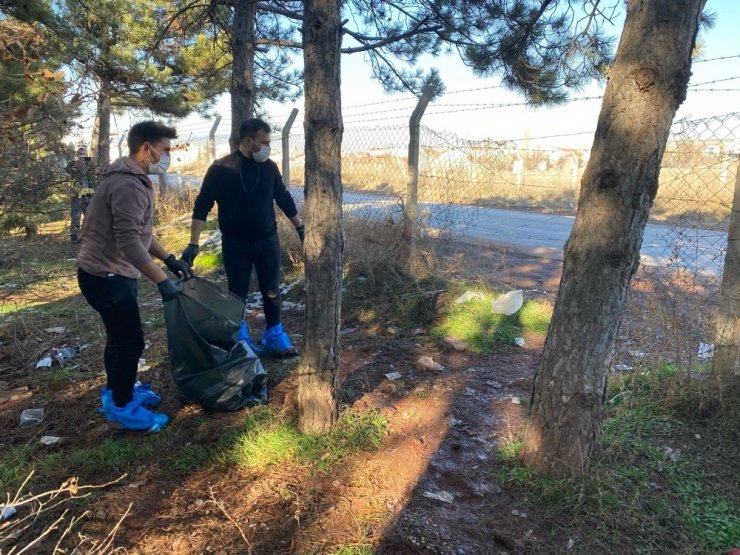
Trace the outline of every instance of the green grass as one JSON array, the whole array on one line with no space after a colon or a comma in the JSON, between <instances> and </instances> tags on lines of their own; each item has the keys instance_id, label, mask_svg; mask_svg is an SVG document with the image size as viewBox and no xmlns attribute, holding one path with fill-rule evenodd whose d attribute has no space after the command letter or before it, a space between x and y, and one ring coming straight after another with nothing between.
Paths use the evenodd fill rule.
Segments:
<instances>
[{"instance_id":1,"label":"green grass","mask_svg":"<svg viewBox=\"0 0 740 555\"><path fill-rule=\"evenodd\" d=\"M302 434L298 431L295 420L279 418L273 410L265 409L257 418L249 419L245 424L245 428L233 438L233 444L221 456L222 461L244 467L263 470L281 464L295 464L312 466L320 472L327 472L336 464L351 454L379 447L387 425L386 418L376 412L369 412L357 414L346 412L342 414L333 429L327 433L315 435Z\"/></svg>"},{"instance_id":2,"label":"green grass","mask_svg":"<svg viewBox=\"0 0 740 555\"><path fill-rule=\"evenodd\" d=\"M608 412L588 476L581 480L564 480L541 477L518 464L521 445L517 438L501 446L499 453L500 465L498 473L500 480L526 493L531 502L564 527L567 533L593 541L593 545L608 546L608 552L623 552L625 543L629 545L628 552L652 553L717 553L740 544L740 493L737 488L736 463L740 454L737 445L738 417L737 407L731 407L707 417L698 403L678 408L683 401L708 394L706 380L681 381L681 388L676 388L674 383L680 375L661 367L654 372L644 371L616 378L610 392L611 399L628 384L632 394L621 403L608 405ZM681 449L681 455L674 461L665 450L666 446ZM680 402L672 398L679 390L681 394ZM694 435L700 431L701 443Z\"/></svg>"},{"instance_id":3,"label":"green grass","mask_svg":"<svg viewBox=\"0 0 740 555\"><path fill-rule=\"evenodd\" d=\"M337 548L330 552L329 555L374 555L376 551L373 547L369 545L359 544L353 544L349 545L344 545Z\"/></svg>"},{"instance_id":4,"label":"green grass","mask_svg":"<svg viewBox=\"0 0 740 555\"><path fill-rule=\"evenodd\" d=\"M45 476L65 476L72 475L81 477L87 480L98 479L102 476L111 477L125 472L132 473L138 465L152 454L157 446L157 436L134 436L130 437L108 438L101 443L91 447L75 449L65 452L58 452L42 457L36 465L40 473Z\"/></svg>"},{"instance_id":5,"label":"green grass","mask_svg":"<svg viewBox=\"0 0 740 555\"><path fill-rule=\"evenodd\" d=\"M208 272L223 267L223 257L220 251L212 253L207 252L199 255L194 262L194 268L198 270Z\"/></svg>"},{"instance_id":6,"label":"green grass","mask_svg":"<svg viewBox=\"0 0 740 555\"><path fill-rule=\"evenodd\" d=\"M473 290L483 295L483 299L473 299L465 303L451 304L447 307L443 317L433 329L433 334L438 337L450 336L465 342L471 351L480 354L491 352L496 345L512 345L517 336L521 336L524 331L546 335L553 310L549 304L530 300L525 301L520 311L510 317L494 313L492 307L492 301L498 296L486 290Z\"/></svg>"},{"instance_id":7,"label":"green grass","mask_svg":"<svg viewBox=\"0 0 740 555\"><path fill-rule=\"evenodd\" d=\"M30 458L34 450L32 446L23 444L24 445L16 445L2 448L2 453L0 456L0 496L9 493L14 492L28 475L31 469Z\"/></svg>"},{"instance_id":8,"label":"green grass","mask_svg":"<svg viewBox=\"0 0 740 555\"><path fill-rule=\"evenodd\" d=\"M214 456L214 449L198 444L185 445L177 454L171 462L171 468L176 472L180 474L187 474L194 471L213 460Z\"/></svg>"}]
</instances>

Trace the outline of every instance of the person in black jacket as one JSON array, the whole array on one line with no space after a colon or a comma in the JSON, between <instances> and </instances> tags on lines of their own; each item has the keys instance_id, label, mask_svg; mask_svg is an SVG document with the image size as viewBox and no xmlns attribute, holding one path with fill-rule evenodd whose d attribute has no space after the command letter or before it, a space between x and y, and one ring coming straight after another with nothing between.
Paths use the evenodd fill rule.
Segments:
<instances>
[{"instance_id":1,"label":"person in black jacket","mask_svg":"<svg viewBox=\"0 0 740 555\"><path fill-rule=\"evenodd\" d=\"M291 194L285 186L277 166L269 157L270 151L271 128L265 121L255 118L246 121L240 125L238 150L214 162L207 171L193 209L190 241L181 258L191 266L199 251L199 239L207 217L214 204L218 204L218 219L222 237L222 250L229 290L242 299L246 299L253 267L256 272L264 308L266 327L261 343L267 354L278 357L293 356L299 354L283 329L280 318L281 297L279 288L280 266L280 249L274 203L279 207L294 226L302 243L304 238L304 227Z\"/></svg>"}]
</instances>

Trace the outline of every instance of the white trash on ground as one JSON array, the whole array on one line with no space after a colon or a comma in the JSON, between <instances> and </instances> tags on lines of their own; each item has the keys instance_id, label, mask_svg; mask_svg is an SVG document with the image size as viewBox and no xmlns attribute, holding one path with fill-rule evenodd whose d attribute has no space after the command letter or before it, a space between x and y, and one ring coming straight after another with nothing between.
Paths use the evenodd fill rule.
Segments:
<instances>
[{"instance_id":1,"label":"white trash on ground","mask_svg":"<svg viewBox=\"0 0 740 555\"><path fill-rule=\"evenodd\" d=\"M481 300L484 299L484 295L480 293L468 290L457 298L454 302L456 304L460 304L468 302L473 299L477 299Z\"/></svg>"},{"instance_id":2,"label":"white trash on ground","mask_svg":"<svg viewBox=\"0 0 740 555\"><path fill-rule=\"evenodd\" d=\"M43 436L39 439L41 444L49 446L50 445L54 445L60 442L61 442L62 438L58 436Z\"/></svg>"},{"instance_id":3,"label":"white trash on ground","mask_svg":"<svg viewBox=\"0 0 740 555\"><path fill-rule=\"evenodd\" d=\"M494 313L510 316L519 311L523 305L523 290L514 290L500 296L492 302L492 308Z\"/></svg>"},{"instance_id":4,"label":"white trash on ground","mask_svg":"<svg viewBox=\"0 0 740 555\"><path fill-rule=\"evenodd\" d=\"M21 412L20 416L19 427L23 428L38 425L42 423L44 418L44 408L36 408L34 409L26 409Z\"/></svg>"},{"instance_id":5,"label":"white trash on ground","mask_svg":"<svg viewBox=\"0 0 740 555\"><path fill-rule=\"evenodd\" d=\"M453 503L454 497L452 494L442 490L431 492L433 491L424 491L423 496L428 498L433 499L447 503Z\"/></svg>"},{"instance_id":6,"label":"white trash on ground","mask_svg":"<svg viewBox=\"0 0 740 555\"><path fill-rule=\"evenodd\" d=\"M700 342L697 354L697 358L706 360L713 356L715 347L713 343L708 343Z\"/></svg>"}]
</instances>

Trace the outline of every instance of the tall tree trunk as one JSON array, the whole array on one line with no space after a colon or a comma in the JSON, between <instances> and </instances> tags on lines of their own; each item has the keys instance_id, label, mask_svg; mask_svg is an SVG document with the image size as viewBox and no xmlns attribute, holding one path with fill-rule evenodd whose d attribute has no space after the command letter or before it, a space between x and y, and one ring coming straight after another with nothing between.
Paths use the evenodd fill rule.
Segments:
<instances>
[{"instance_id":1,"label":"tall tree trunk","mask_svg":"<svg viewBox=\"0 0 740 555\"><path fill-rule=\"evenodd\" d=\"M722 389L729 385L740 359L740 164L739 162L735 180L735 189L728 236L727 249L721 286L720 303L716 324L715 349L712 366Z\"/></svg>"},{"instance_id":2,"label":"tall tree trunk","mask_svg":"<svg viewBox=\"0 0 740 555\"><path fill-rule=\"evenodd\" d=\"M254 117L255 92L254 71L256 11L256 0L235 0L234 5L234 22L230 36L232 55L232 73L230 89L232 122L229 142L232 152L238 148L238 132L240 124L247 119Z\"/></svg>"},{"instance_id":3,"label":"tall tree trunk","mask_svg":"<svg viewBox=\"0 0 740 555\"><path fill-rule=\"evenodd\" d=\"M344 242L342 218L341 147L343 131L340 90L340 49L342 37L340 18L340 0L306 0L303 31L305 79L305 198L306 223L305 260L306 287L305 344L299 368L298 388L299 426L303 432L320 432L330 428L337 416L336 388L340 356L339 331L341 300L341 278Z\"/></svg>"},{"instance_id":4,"label":"tall tree trunk","mask_svg":"<svg viewBox=\"0 0 740 555\"><path fill-rule=\"evenodd\" d=\"M110 86L108 81L101 79L97 102L95 121L90 152L92 158L98 167L103 168L109 164L110 160L110 131L112 108Z\"/></svg>"},{"instance_id":5,"label":"tall tree trunk","mask_svg":"<svg viewBox=\"0 0 740 555\"><path fill-rule=\"evenodd\" d=\"M522 452L523 462L539 472L562 476L580 474L586 469L602 423L608 368L630 281L639 264L639 253L649 212L657 190L660 165L673 118L678 107L684 101L690 73L691 56L705 0L630 0L625 25L605 93L589 162L583 177L575 223L565 249L563 271L552 321L534 384L529 423Z\"/></svg>"}]
</instances>

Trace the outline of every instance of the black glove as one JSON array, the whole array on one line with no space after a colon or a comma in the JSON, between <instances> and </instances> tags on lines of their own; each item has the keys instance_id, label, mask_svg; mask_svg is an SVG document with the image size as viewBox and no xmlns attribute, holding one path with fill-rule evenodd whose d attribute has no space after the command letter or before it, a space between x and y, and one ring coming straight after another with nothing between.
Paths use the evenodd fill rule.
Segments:
<instances>
[{"instance_id":1,"label":"black glove","mask_svg":"<svg viewBox=\"0 0 740 555\"><path fill-rule=\"evenodd\" d=\"M168 278L157 284L157 286L161 295L163 302L168 302L177 298L178 292L177 286L175 284L171 279Z\"/></svg>"},{"instance_id":2,"label":"black glove","mask_svg":"<svg viewBox=\"0 0 740 555\"><path fill-rule=\"evenodd\" d=\"M170 254L164 261L168 269L179 278L188 278L193 277L193 273L191 267L185 260L181 259L180 260L176 259L174 254Z\"/></svg>"},{"instance_id":3,"label":"black glove","mask_svg":"<svg viewBox=\"0 0 740 555\"><path fill-rule=\"evenodd\" d=\"M304 244L305 236L305 225L301 224L301 225L295 227L297 233L302 244L303 242Z\"/></svg>"},{"instance_id":4,"label":"black glove","mask_svg":"<svg viewBox=\"0 0 740 555\"><path fill-rule=\"evenodd\" d=\"M183 252L181 256L181 259L191 266L192 266L195 259L199 252L199 245L190 243Z\"/></svg>"}]
</instances>

